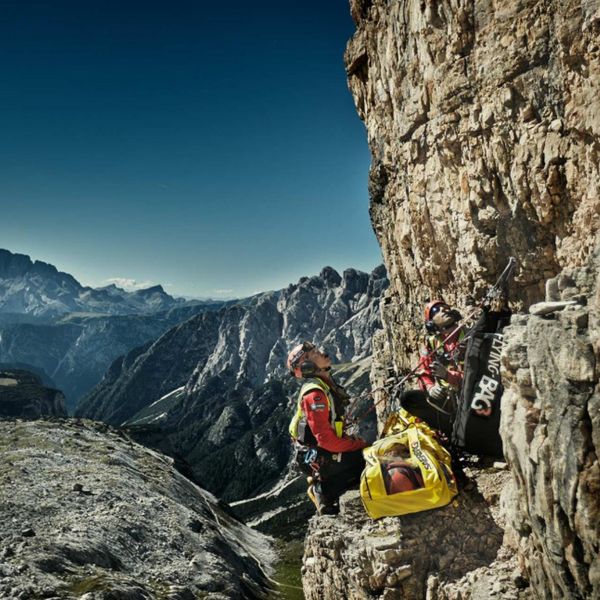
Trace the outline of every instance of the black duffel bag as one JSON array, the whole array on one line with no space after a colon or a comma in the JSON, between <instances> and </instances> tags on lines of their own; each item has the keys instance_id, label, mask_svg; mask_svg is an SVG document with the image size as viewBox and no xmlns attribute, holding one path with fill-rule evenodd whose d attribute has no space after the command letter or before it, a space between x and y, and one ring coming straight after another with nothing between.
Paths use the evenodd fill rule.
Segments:
<instances>
[{"instance_id":1,"label":"black duffel bag","mask_svg":"<svg viewBox=\"0 0 600 600\"><path fill-rule=\"evenodd\" d=\"M464 377L453 427L452 440L454 444L470 453L487 455L499 458L503 457L502 441L499 432L503 388L500 376L500 360L504 339L501 331L509 321L511 313L509 310L497 312L486 309L469 333L464 362Z\"/></svg>"}]
</instances>

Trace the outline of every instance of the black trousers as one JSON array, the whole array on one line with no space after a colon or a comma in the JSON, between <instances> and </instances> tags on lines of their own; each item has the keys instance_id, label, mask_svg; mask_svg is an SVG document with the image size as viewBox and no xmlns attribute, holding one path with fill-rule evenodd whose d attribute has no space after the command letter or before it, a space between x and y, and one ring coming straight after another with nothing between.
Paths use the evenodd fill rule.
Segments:
<instances>
[{"instance_id":1,"label":"black trousers","mask_svg":"<svg viewBox=\"0 0 600 600\"><path fill-rule=\"evenodd\" d=\"M408 390L401 395L400 402L401 406L411 414L423 420L433 428L441 431L450 439L452 432L453 418L439 411L428 403L428 397L427 393L421 390Z\"/></svg>"},{"instance_id":2,"label":"black trousers","mask_svg":"<svg viewBox=\"0 0 600 600\"><path fill-rule=\"evenodd\" d=\"M328 504L336 503L342 493L359 485L362 472L365 466L365 462L362 454L362 450L341 453L341 458L339 462L334 459L330 453L320 449L319 451L330 456L323 463L319 470L319 477L321 484L321 490Z\"/></svg>"},{"instance_id":3,"label":"black trousers","mask_svg":"<svg viewBox=\"0 0 600 600\"><path fill-rule=\"evenodd\" d=\"M365 465L362 450L333 454L321 448L313 448L304 447L296 449L296 465L305 474L314 476L322 494L327 504L333 504L337 502L340 495L345 491L357 486L360 481L360 477Z\"/></svg>"}]
</instances>

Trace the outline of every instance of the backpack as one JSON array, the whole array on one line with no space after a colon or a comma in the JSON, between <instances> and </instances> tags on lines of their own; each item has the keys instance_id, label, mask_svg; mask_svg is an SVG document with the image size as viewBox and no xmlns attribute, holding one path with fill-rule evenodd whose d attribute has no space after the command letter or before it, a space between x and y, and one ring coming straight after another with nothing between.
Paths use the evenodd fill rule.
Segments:
<instances>
[{"instance_id":1,"label":"backpack","mask_svg":"<svg viewBox=\"0 0 600 600\"><path fill-rule=\"evenodd\" d=\"M383 431L389 433L369 447L363 450L366 466L361 476L360 491L362 501L369 516L374 519L386 516L397 516L437 508L448 504L457 493L456 481L451 468L451 455L439 442L433 430L424 422L401 409L398 413L392 414Z\"/></svg>"},{"instance_id":2,"label":"backpack","mask_svg":"<svg viewBox=\"0 0 600 600\"><path fill-rule=\"evenodd\" d=\"M453 443L469 452L503 458L502 442L499 431L503 387L500 376L500 359L503 343L502 329L510 319L510 311L495 312L486 310L470 331L464 362L464 377L453 427L452 438Z\"/></svg>"}]
</instances>

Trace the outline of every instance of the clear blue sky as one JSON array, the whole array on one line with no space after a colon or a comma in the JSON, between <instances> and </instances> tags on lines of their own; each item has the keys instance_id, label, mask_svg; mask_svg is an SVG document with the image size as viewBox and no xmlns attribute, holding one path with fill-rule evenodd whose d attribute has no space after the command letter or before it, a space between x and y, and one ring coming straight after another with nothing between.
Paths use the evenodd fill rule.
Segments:
<instances>
[{"instance_id":1,"label":"clear blue sky","mask_svg":"<svg viewBox=\"0 0 600 600\"><path fill-rule=\"evenodd\" d=\"M240 296L284 286L329 265L341 270L350 266L369 271L382 260L368 217L367 173L370 159L364 127L356 114L344 73L343 50L354 29L347 0L188 2L4 0L0 17L0 203L0 247L57 265L86 284L98 286L116 278L163 284L169 293L196 296Z\"/></svg>"}]
</instances>

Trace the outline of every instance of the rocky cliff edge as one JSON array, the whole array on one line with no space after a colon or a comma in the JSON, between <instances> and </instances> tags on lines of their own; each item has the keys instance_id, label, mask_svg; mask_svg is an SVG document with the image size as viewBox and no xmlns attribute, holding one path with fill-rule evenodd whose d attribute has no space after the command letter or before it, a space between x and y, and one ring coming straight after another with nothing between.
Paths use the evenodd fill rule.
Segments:
<instances>
[{"instance_id":1,"label":"rocky cliff edge","mask_svg":"<svg viewBox=\"0 0 600 600\"><path fill-rule=\"evenodd\" d=\"M171 460L133 442L123 434L104 425L86 421L0 421L0 597L7 600L41 599L130 600L191 600L201 597L220 599L265 598L269 585L266 573L273 558L267 538L243 525L229 514L211 494L200 489L173 469Z\"/></svg>"}]
</instances>

